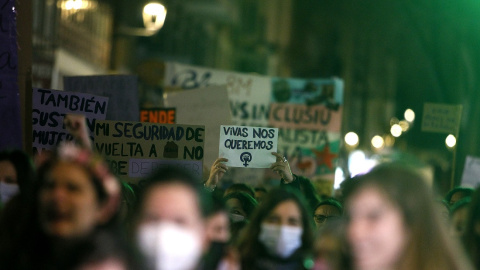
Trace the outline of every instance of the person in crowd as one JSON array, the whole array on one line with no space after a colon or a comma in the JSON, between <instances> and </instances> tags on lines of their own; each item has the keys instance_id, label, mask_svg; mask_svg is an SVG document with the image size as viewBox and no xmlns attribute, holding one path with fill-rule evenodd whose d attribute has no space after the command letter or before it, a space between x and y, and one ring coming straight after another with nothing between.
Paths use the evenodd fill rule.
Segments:
<instances>
[{"instance_id":1,"label":"person in crowd","mask_svg":"<svg viewBox=\"0 0 480 270\"><path fill-rule=\"evenodd\" d=\"M300 195L294 190L279 188L275 188L269 192L264 201L259 205L250 222L243 232L238 245L241 261L242 269L304 269L305 262L309 259L310 265L313 264L309 256L312 251L314 237L313 237L311 216Z\"/></svg>"},{"instance_id":2,"label":"person in crowd","mask_svg":"<svg viewBox=\"0 0 480 270\"><path fill-rule=\"evenodd\" d=\"M346 234L348 243L351 250L354 269L358 270L395 269L472 269L470 264L453 238L448 235L447 228L443 226L438 212L435 207L433 197L423 178L411 169L395 164L384 164L378 166L365 175L357 177L350 182L350 187L344 190L346 219L347 217Z\"/></svg>"},{"instance_id":3,"label":"person in crowd","mask_svg":"<svg viewBox=\"0 0 480 270\"><path fill-rule=\"evenodd\" d=\"M211 206L211 194L202 193L201 182L188 172L175 167L165 167L156 171L145 179L145 186L139 198L135 221L135 233L137 242L146 259L146 264L149 269L169 269L187 270L200 268L202 264L202 257L208 247L205 221Z\"/></svg>"},{"instance_id":4,"label":"person in crowd","mask_svg":"<svg viewBox=\"0 0 480 270\"><path fill-rule=\"evenodd\" d=\"M313 213L314 213L313 217L317 228L320 228L325 225L328 221L332 220L337 219L342 216L343 212L343 209L341 203L337 200L333 198L328 198L328 199L321 201L316 207Z\"/></svg>"},{"instance_id":5,"label":"person in crowd","mask_svg":"<svg viewBox=\"0 0 480 270\"><path fill-rule=\"evenodd\" d=\"M267 193L267 190L263 187L257 187L253 190L255 190L255 195L254 197L258 203L261 203L263 199Z\"/></svg>"},{"instance_id":6,"label":"person in crowd","mask_svg":"<svg viewBox=\"0 0 480 270\"><path fill-rule=\"evenodd\" d=\"M348 270L352 269L351 255L348 251L346 243L345 230L345 222L341 219L335 219L326 223L320 228L317 231L314 244L314 263L313 270Z\"/></svg>"},{"instance_id":7,"label":"person in crowd","mask_svg":"<svg viewBox=\"0 0 480 270\"><path fill-rule=\"evenodd\" d=\"M1 152L0 153L0 200L2 204L6 204L13 197L18 194L23 195L22 197L28 196L28 192L32 185L35 175L35 171L32 160L26 153L21 150L12 150L10 151L6 150Z\"/></svg>"},{"instance_id":8,"label":"person in crowd","mask_svg":"<svg viewBox=\"0 0 480 270\"><path fill-rule=\"evenodd\" d=\"M468 213L471 201L471 197L464 197L453 204L450 211L450 234L455 237L461 237L464 233L467 221Z\"/></svg>"},{"instance_id":9,"label":"person in crowd","mask_svg":"<svg viewBox=\"0 0 480 270\"><path fill-rule=\"evenodd\" d=\"M225 173L228 171L228 166L223 163L228 161L228 159L224 158L217 158L212 165L210 171L209 177L206 182L205 180L204 186L208 191L212 192L216 189Z\"/></svg>"},{"instance_id":10,"label":"person in crowd","mask_svg":"<svg viewBox=\"0 0 480 270\"><path fill-rule=\"evenodd\" d=\"M444 199L446 201L447 201L451 208L451 206L456 202L461 199L466 197L470 197L473 193L475 191L471 188L465 187L460 187L460 186L454 188L447 193Z\"/></svg>"},{"instance_id":11,"label":"person in crowd","mask_svg":"<svg viewBox=\"0 0 480 270\"><path fill-rule=\"evenodd\" d=\"M448 202L443 199L436 201L437 209L439 210L440 214L442 220L444 225L448 227L450 226L450 207L448 203Z\"/></svg>"},{"instance_id":12,"label":"person in crowd","mask_svg":"<svg viewBox=\"0 0 480 270\"><path fill-rule=\"evenodd\" d=\"M462 241L466 251L475 267L475 269L480 269L480 213L480 188L477 188L472 196L472 200L471 201L464 233L463 232Z\"/></svg>"},{"instance_id":13,"label":"person in crowd","mask_svg":"<svg viewBox=\"0 0 480 270\"><path fill-rule=\"evenodd\" d=\"M120 186L116 178L109 172L108 167L101 157L97 156L88 149L81 148L71 143L64 143L59 146L54 153L50 154L45 158L39 158L43 162L39 165L37 177L33 189L32 202L28 205L31 209L27 221L20 226L21 234L13 237L10 243L1 242L0 247L0 266L10 265L6 269L56 269L56 263L65 255L64 248L72 242L102 230L110 233L117 233L116 220L120 198Z\"/></svg>"},{"instance_id":14,"label":"person in crowd","mask_svg":"<svg viewBox=\"0 0 480 270\"><path fill-rule=\"evenodd\" d=\"M292 173L288 161L284 156L279 153L273 152L272 155L276 156L276 160L270 167L270 169L277 173L281 178L281 186L291 188L298 190L303 194L307 201L308 207L313 211L316 207L320 201L315 191L314 187L308 178L296 175Z\"/></svg>"},{"instance_id":15,"label":"person in crowd","mask_svg":"<svg viewBox=\"0 0 480 270\"><path fill-rule=\"evenodd\" d=\"M225 190L224 195L225 196L229 195L231 193L238 192L242 192L247 194L251 197L253 198L255 197L255 193L253 188L248 185L244 183L234 183L231 185Z\"/></svg>"},{"instance_id":16,"label":"person in crowd","mask_svg":"<svg viewBox=\"0 0 480 270\"><path fill-rule=\"evenodd\" d=\"M233 223L240 221L246 220L248 221L258 204L254 198L248 194L243 192L233 192L224 196L224 200L228 210L230 218Z\"/></svg>"}]
</instances>

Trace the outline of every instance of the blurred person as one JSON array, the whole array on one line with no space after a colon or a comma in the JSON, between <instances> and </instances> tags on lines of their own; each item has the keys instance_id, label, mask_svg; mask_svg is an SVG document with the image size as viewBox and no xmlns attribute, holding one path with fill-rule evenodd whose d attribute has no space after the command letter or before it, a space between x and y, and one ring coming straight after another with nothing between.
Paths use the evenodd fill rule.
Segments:
<instances>
[{"instance_id":1,"label":"blurred person","mask_svg":"<svg viewBox=\"0 0 480 270\"><path fill-rule=\"evenodd\" d=\"M447 201L443 200L438 200L436 201L437 205L437 209L439 210L443 224L448 227L450 226L450 207Z\"/></svg>"},{"instance_id":2,"label":"blurred person","mask_svg":"<svg viewBox=\"0 0 480 270\"><path fill-rule=\"evenodd\" d=\"M346 230L347 240L352 253L353 267L358 270L397 269L472 269L458 245L448 234L446 228L442 224L439 214L434 205L433 196L420 175L405 167L401 167L397 164L383 164L364 175L356 177L350 184L349 188L344 190L346 216L348 220Z\"/></svg>"},{"instance_id":3,"label":"blurred person","mask_svg":"<svg viewBox=\"0 0 480 270\"><path fill-rule=\"evenodd\" d=\"M343 219L339 218L324 224L316 233L314 245L314 263L313 270L348 270L352 269L350 253L348 251L346 243L345 230L345 223Z\"/></svg>"},{"instance_id":4,"label":"blurred person","mask_svg":"<svg viewBox=\"0 0 480 270\"><path fill-rule=\"evenodd\" d=\"M247 194L251 197L253 198L255 197L255 193L253 188L248 185L244 183L233 183L225 190L224 195L225 196L229 195L231 193L238 192L242 192Z\"/></svg>"},{"instance_id":5,"label":"blurred person","mask_svg":"<svg viewBox=\"0 0 480 270\"><path fill-rule=\"evenodd\" d=\"M267 194L267 190L263 187L257 187L253 190L255 190L255 195L254 197L258 203L262 203L261 202L266 195Z\"/></svg>"},{"instance_id":6,"label":"blurred person","mask_svg":"<svg viewBox=\"0 0 480 270\"><path fill-rule=\"evenodd\" d=\"M464 197L453 204L450 211L450 234L455 237L461 237L464 233L467 221L468 213L471 201L471 197Z\"/></svg>"},{"instance_id":7,"label":"blurred person","mask_svg":"<svg viewBox=\"0 0 480 270\"><path fill-rule=\"evenodd\" d=\"M258 204L256 200L253 197L246 193L236 191L238 192L233 192L228 194L224 196L224 201L227 207L231 221L234 223L240 221L246 220L248 221Z\"/></svg>"},{"instance_id":8,"label":"blurred person","mask_svg":"<svg viewBox=\"0 0 480 270\"><path fill-rule=\"evenodd\" d=\"M321 228L323 226L329 221L340 218L341 217L343 213L343 209L341 203L337 200L332 198L328 198L320 202L315 208L313 217L317 228Z\"/></svg>"},{"instance_id":9,"label":"blurred person","mask_svg":"<svg viewBox=\"0 0 480 270\"><path fill-rule=\"evenodd\" d=\"M137 214L135 221L135 233L137 242L146 259L148 269L163 269L172 270L177 269L181 270L198 269L202 264L202 255L208 250L208 242L205 221L211 204L210 195L202 192L200 181L188 172L175 167L165 167L156 171L145 179L146 184L139 198Z\"/></svg>"},{"instance_id":10,"label":"blurred person","mask_svg":"<svg viewBox=\"0 0 480 270\"><path fill-rule=\"evenodd\" d=\"M471 188L465 187L460 187L460 186L452 189L447 193L444 199L449 205L450 206L452 206L456 202L461 199L466 197L470 197L473 193L475 191Z\"/></svg>"},{"instance_id":11,"label":"blurred person","mask_svg":"<svg viewBox=\"0 0 480 270\"><path fill-rule=\"evenodd\" d=\"M276 157L276 161L270 166L270 169L277 173L281 178L280 182L281 186L295 189L301 192L304 196L310 209L311 210L315 209L317 205L320 201L313 185L308 178L296 175L291 172L290 166L288 160L284 156L276 152L271 153Z\"/></svg>"},{"instance_id":12,"label":"blurred person","mask_svg":"<svg viewBox=\"0 0 480 270\"><path fill-rule=\"evenodd\" d=\"M269 192L264 201L259 205L250 222L243 232L242 236L239 240L239 249L242 269L304 269L304 265L306 261L312 262L309 256L312 252L313 240L312 224L311 217L301 197L296 191L280 188L275 188Z\"/></svg>"},{"instance_id":13,"label":"blurred person","mask_svg":"<svg viewBox=\"0 0 480 270\"><path fill-rule=\"evenodd\" d=\"M32 200L28 207L32 209L24 224L20 226L22 233L13 237L17 239L12 243L1 242L0 265L9 265L9 269L55 269L56 262L66 254L62 251L69 243L90 235L100 230L104 230L117 233L116 220L120 198L120 187L116 178L109 172L108 167L104 160L87 149L82 148L70 143L62 143L54 152L38 160L42 161L38 169L37 179L34 185Z\"/></svg>"},{"instance_id":14,"label":"blurred person","mask_svg":"<svg viewBox=\"0 0 480 270\"><path fill-rule=\"evenodd\" d=\"M26 153L21 150L6 150L0 152L0 200L2 204L6 204L13 197L18 194L23 194L26 196L32 185L35 175L35 171L32 160Z\"/></svg>"},{"instance_id":15,"label":"blurred person","mask_svg":"<svg viewBox=\"0 0 480 270\"><path fill-rule=\"evenodd\" d=\"M462 241L466 251L473 263L476 269L480 269L480 213L480 188L478 188L473 192L469 210L464 232L462 237Z\"/></svg>"}]
</instances>

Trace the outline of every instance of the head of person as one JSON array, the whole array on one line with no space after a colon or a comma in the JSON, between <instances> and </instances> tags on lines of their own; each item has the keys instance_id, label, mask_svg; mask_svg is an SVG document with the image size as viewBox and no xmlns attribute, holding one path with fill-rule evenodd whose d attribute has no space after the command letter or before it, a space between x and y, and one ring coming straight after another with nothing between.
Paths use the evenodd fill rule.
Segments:
<instances>
[{"instance_id":1,"label":"head of person","mask_svg":"<svg viewBox=\"0 0 480 270\"><path fill-rule=\"evenodd\" d=\"M255 193L253 188L248 185L244 183L234 183L227 188L224 193L224 196L226 196L231 193L234 192L242 192L246 193L252 197L254 198L255 197Z\"/></svg>"},{"instance_id":2,"label":"head of person","mask_svg":"<svg viewBox=\"0 0 480 270\"><path fill-rule=\"evenodd\" d=\"M230 223L228 211L222 198L212 196L212 205L211 209L206 218L206 231L207 241L212 242L227 243L230 239Z\"/></svg>"},{"instance_id":3,"label":"head of person","mask_svg":"<svg viewBox=\"0 0 480 270\"><path fill-rule=\"evenodd\" d=\"M59 145L54 153L41 163L38 169L38 180L35 184L35 198L38 203L37 214L40 227L43 232L50 237L67 239L85 236L98 227L110 224L117 215L120 201L120 186L118 180L110 173L107 165L103 159L90 151L69 143Z\"/></svg>"},{"instance_id":4,"label":"head of person","mask_svg":"<svg viewBox=\"0 0 480 270\"><path fill-rule=\"evenodd\" d=\"M352 253L354 269L463 269L459 264L462 257L457 246L446 232L434 203L433 197L423 178L413 170L399 164L384 164L376 167L372 171L353 180L345 195L345 209L347 220L346 236Z\"/></svg>"},{"instance_id":5,"label":"head of person","mask_svg":"<svg viewBox=\"0 0 480 270\"><path fill-rule=\"evenodd\" d=\"M202 194L201 181L188 172L176 167L163 167L156 171L145 179L145 185L140 194L136 212L135 229L136 240L147 261L148 266L157 269L192 269L196 267L202 254L207 246L207 240L205 230L205 218L208 212L206 205L209 198Z\"/></svg>"},{"instance_id":6,"label":"head of person","mask_svg":"<svg viewBox=\"0 0 480 270\"><path fill-rule=\"evenodd\" d=\"M325 225L328 221L340 218L341 217L343 213L343 209L341 203L337 200L333 198L329 198L320 202L315 208L313 217L317 228L320 228Z\"/></svg>"},{"instance_id":7,"label":"head of person","mask_svg":"<svg viewBox=\"0 0 480 270\"><path fill-rule=\"evenodd\" d=\"M471 201L471 197L464 197L454 203L450 209L450 230L449 230L451 235L457 237L461 237L464 233L467 221L468 213Z\"/></svg>"},{"instance_id":8,"label":"head of person","mask_svg":"<svg viewBox=\"0 0 480 270\"><path fill-rule=\"evenodd\" d=\"M460 187L460 186L452 189L448 192L444 199L447 201L450 206L453 206L455 203L456 202L463 198L468 197L469 197L473 194L474 190L472 188L464 187Z\"/></svg>"},{"instance_id":9,"label":"head of person","mask_svg":"<svg viewBox=\"0 0 480 270\"><path fill-rule=\"evenodd\" d=\"M311 250L313 243L313 237L311 215L307 209L302 196L293 190L282 188L275 188L269 192L262 203L257 208L252 217L250 222L245 229L240 239L239 248L243 263L243 267L247 267L260 257L267 255L282 259L286 259L294 257L300 257Z\"/></svg>"},{"instance_id":10,"label":"head of person","mask_svg":"<svg viewBox=\"0 0 480 270\"><path fill-rule=\"evenodd\" d=\"M24 195L31 186L34 179L34 167L31 158L24 152L20 150L13 150L11 151L4 151L0 152L0 199L2 203L6 203L10 198L19 193Z\"/></svg>"},{"instance_id":11,"label":"head of person","mask_svg":"<svg viewBox=\"0 0 480 270\"><path fill-rule=\"evenodd\" d=\"M227 207L231 221L235 223L241 221L249 219L254 211L258 204L254 198L248 194L244 192L232 192L224 197L224 201Z\"/></svg>"},{"instance_id":12,"label":"head of person","mask_svg":"<svg viewBox=\"0 0 480 270\"><path fill-rule=\"evenodd\" d=\"M258 203L260 203L264 200L263 199L267 193L267 190L265 188L261 187L256 187L255 190L255 197L254 197Z\"/></svg>"}]
</instances>

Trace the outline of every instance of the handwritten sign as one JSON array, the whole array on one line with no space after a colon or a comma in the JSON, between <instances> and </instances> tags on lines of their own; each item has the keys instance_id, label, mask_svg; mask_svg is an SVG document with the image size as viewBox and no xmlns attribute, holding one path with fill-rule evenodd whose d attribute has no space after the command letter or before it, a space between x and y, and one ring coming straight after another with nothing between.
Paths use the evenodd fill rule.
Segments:
<instances>
[{"instance_id":1,"label":"handwritten sign","mask_svg":"<svg viewBox=\"0 0 480 270\"><path fill-rule=\"evenodd\" d=\"M177 107L177 123L182 124L200 124L205 125L206 130L204 162L209 168L218 156L218 147L220 124L231 124L231 117L229 108L227 91L225 86L213 86L200 89L170 93L165 94L164 101L165 106Z\"/></svg>"},{"instance_id":2,"label":"handwritten sign","mask_svg":"<svg viewBox=\"0 0 480 270\"><path fill-rule=\"evenodd\" d=\"M174 108L146 108L140 110L140 121L143 122L157 123L164 124L175 124L176 114L176 109Z\"/></svg>"},{"instance_id":3,"label":"handwritten sign","mask_svg":"<svg viewBox=\"0 0 480 270\"><path fill-rule=\"evenodd\" d=\"M463 174L462 173L461 185L466 187L477 188L480 184L480 157L468 156L466 158Z\"/></svg>"},{"instance_id":4,"label":"handwritten sign","mask_svg":"<svg viewBox=\"0 0 480 270\"><path fill-rule=\"evenodd\" d=\"M267 126L268 122L269 104L271 92L271 83L269 77L213 69L173 63L167 63L166 67L165 82L165 86L170 87L175 87L187 90L212 86L226 86L228 93L232 118L232 122L236 125L261 126Z\"/></svg>"},{"instance_id":5,"label":"handwritten sign","mask_svg":"<svg viewBox=\"0 0 480 270\"><path fill-rule=\"evenodd\" d=\"M22 135L20 111L20 103L18 81L18 65L16 25L16 11L14 7L15 0L2 0L0 3L0 124L1 128L0 137L0 150L8 148L22 148Z\"/></svg>"},{"instance_id":6,"label":"handwritten sign","mask_svg":"<svg viewBox=\"0 0 480 270\"><path fill-rule=\"evenodd\" d=\"M130 121L138 121L140 113L139 110L138 87L138 80L136 76L128 75L101 75L99 76L80 76L64 77L64 86L65 90L99 95L104 96L109 98L109 109L106 118L107 120Z\"/></svg>"},{"instance_id":7,"label":"handwritten sign","mask_svg":"<svg viewBox=\"0 0 480 270\"><path fill-rule=\"evenodd\" d=\"M39 151L43 149L53 149L60 141L67 140L72 140L72 136L67 132L63 124L63 119L66 113L80 114L85 115L88 127L92 136L95 126L95 120L104 120L107 114L108 98L89 94L34 88L32 96L32 102L33 106L32 111L33 139L33 143L34 151Z\"/></svg>"},{"instance_id":8,"label":"handwritten sign","mask_svg":"<svg viewBox=\"0 0 480 270\"><path fill-rule=\"evenodd\" d=\"M324 105L319 105L311 106L288 103L275 103L271 105L269 124L274 127L296 129L321 130L336 132L340 132L342 116L342 109L338 108L334 110L328 108Z\"/></svg>"},{"instance_id":9,"label":"handwritten sign","mask_svg":"<svg viewBox=\"0 0 480 270\"><path fill-rule=\"evenodd\" d=\"M191 125L176 125L120 121L105 121L96 121L94 149L105 156L108 161L113 172L123 180L138 180L137 178L146 174L151 171L155 167L167 163L157 162L151 160L169 160L180 166L188 167L188 164L194 171L199 169L191 164L199 164L201 169L204 154L205 126Z\"/></svg>"},{"instance_id":10,"label":"handwritten sign","mask_svg":"<svg viewBox=\"0 0 480 270\"><path fill-rule=\"evenodd\" d=\"M277 152L278 129L276 128L253 127L237 126L231 126L221 125L220 132L219 157L223 157L230 160L225 164L232 167L267 168L277 159L270 153Z\"/></svg>"},{"instance_id":11,"label":"handwritten sign","mask_svg":"<svg viewBox=\"0 0 480 270\"><path fill-rule=\"evenodd\" d=\"M425 103L424 108L422 122L422 131L441 133L451 133L457 135L459 130L462 112L462 105L453 105L430 103Z\"/></svg>"}]
</instances>

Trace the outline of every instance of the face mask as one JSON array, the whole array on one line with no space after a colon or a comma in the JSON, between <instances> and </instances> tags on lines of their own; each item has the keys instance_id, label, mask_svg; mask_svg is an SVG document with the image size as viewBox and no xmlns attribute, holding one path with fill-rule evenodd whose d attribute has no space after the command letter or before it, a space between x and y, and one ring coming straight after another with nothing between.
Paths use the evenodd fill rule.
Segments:
<instances>
[{"instance_id":1,"label":"face mask","mask_svg":"<svg viewBox=\"0 0 480 270\"><path fill-rule=\"evenodd\" d=\"M7 202L15 195L19 192L19 186L16 184L9 184L2 182L0 182L0 198L2 203L6 203Z\"/></svg>"},{"instance_id":2,"label":"face mask","mask_svg":"<svg viewBox=\"0 0 480 270\"><path fill-rule=\"evenodd\" d=\"M262 224L259 239L260 242L263 243L267 250L270 254L278 256L282 258L286 258L292 255L302 244L301 237L303 233L303 229L301 227L285 226L266 224Z\"/></svg>"},{"instance_id":3,"label":"face mask","mask_svg":"<svg viewBox=\"0 0 480 270\"><path fill-rule=\"evenodd\" d=\"M238 222L245 220L245 217L241 215L237 214L230 214L230 217L233 223Z\"/></svg>"},{"instance_id":4,"label":"face mask","mask_svg":"<svg viewBox=\"0 0 480 270\"><path fill-rule=\"evenodd\" d=\"M140 248L146 256L149 269L162 270L189 270L195 268L197 265L202 253L202 243L201 236L197 233L191 230L172 223L166 223L163 222L159 223L145 225L140 227L138 241Z\"/></svg>"}]
</instances>

